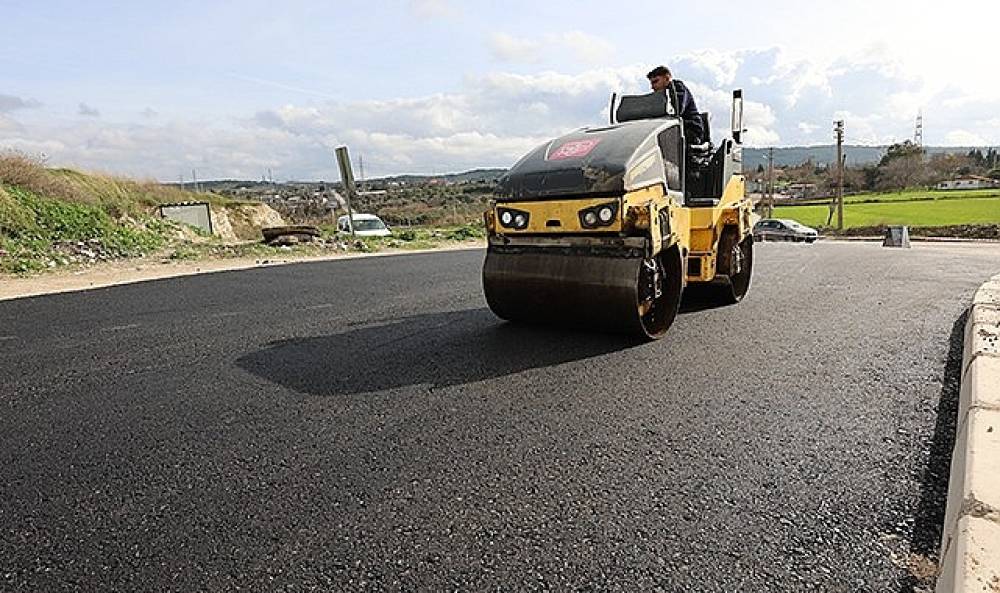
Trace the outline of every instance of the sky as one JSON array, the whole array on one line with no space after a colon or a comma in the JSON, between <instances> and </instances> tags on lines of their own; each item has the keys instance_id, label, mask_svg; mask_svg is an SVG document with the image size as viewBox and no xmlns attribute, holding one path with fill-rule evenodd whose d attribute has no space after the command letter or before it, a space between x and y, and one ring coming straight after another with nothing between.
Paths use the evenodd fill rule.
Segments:
<instances>
[{"instance_id":1,"label":"sky","mask_svg":"<svg viewBox=\"0 0 1000 593\"><path fill-rule=\"evenodd\" d=\"M711 113L715 138L727 131L732 89L744 88L748 146L831 144L833 119L845 119L847 144L884 144L912 138L917 114L923 115L925 145L1000 145L1000 50L993 39L1000 20L1000 1L955 0L946 4L919 1L847 0L815 4L790 0L761 0L751 3L650 1L598 2L575 0L481 2L450 0L227 1L116 2L106 1L0 0L4 33L0 38L0 150L15 150L45 159L49 164L168 181L182 179L260 179L269 172L277 181L339 179L333 150L348 145L357 177L457 172L480 167L508 167L531 148L574 129L605 122L611 92L648 92L645 72L662 63L691 88L700 109Z\"/></svg>"}]
</instances>

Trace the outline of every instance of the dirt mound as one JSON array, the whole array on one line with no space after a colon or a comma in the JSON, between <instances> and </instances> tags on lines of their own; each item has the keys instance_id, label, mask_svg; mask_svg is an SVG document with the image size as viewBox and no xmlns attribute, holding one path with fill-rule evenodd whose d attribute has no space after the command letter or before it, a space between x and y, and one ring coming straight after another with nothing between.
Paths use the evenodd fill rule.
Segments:
<instances>
[{"instance_id":1,"label":"dirt mound","mask_svg":"<svg viewBox=\"0 0 1000 593\"><path fill-rule=\"evenodd\" d=\"M214 233L227 241L254 240L260 240L262 228L284 226L285 222L279 214L266 204L232 204L221 207L215 206L211 208Z\"/></svg>"}]
</instances>

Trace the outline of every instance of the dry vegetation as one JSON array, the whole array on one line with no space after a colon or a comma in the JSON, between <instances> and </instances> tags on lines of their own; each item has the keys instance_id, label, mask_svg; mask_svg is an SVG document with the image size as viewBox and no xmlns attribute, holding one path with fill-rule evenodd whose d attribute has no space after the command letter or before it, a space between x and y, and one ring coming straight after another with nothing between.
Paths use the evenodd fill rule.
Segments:
<instances>
[{"instance_id":1,"label":"dry vegetation","mask_svg":"<svg viewBox=\"0 0 1000 593\"><path fill-rule=\"evenodd\" d=\"M114 176L79 172L69 169L49 169L42 160L20 153L10 152L0 154L0 184L19 187L38 195L74 203L99 206L113 216L135 214L136 207L151 209L158 204L190 200L195 197L189 192L161 185L154 181L138 181ZM197 199L209 201L220 201L212 194L198 194Z\"/></svg>"},{"instance_id":2,"label":"dry vegetation","mask_svg":"<svg viewBox=\"0 0 1000 593\"><path fill-rule=\"evenodd\" d=\"M161 186L154 182L143 182L106 175L90 175L71 170L46 168L41 160L19 153L1 153L0 158L0 272L25 272L65 265L144 255L165 245L171 236L177 234L177 226L161 220L154 215L155 207L162 203L195 200L219 201L218 199Z\"/></svg>"},{"instance_id":3,"label":"dry vegetation","mask_svg":"<svg viewBox=\"0 0 1000 593\"><path fill-rule=\"evenodd\" d=\"M195 193L149 181L137 181L121 177L45 167L44 162L23 154L0 152L0 273L24 274L64 266L86 266L103 261L154 254L167 259L216 258L237 255L269 256L279 249L259 244L261 227L285 224L278 215L261 203L230 199L214 193ZM463 196L442 212L425 211L426 205L407 200L400 204L408 222L418 224L441 219L472 220L476 223L447 229L420 228L398 229L392 238L348 240L337 234L330 219L316 221L325 223L325 238L316 245L295 247L303 253L338 251L376 251L386 248L412 249L470 240L482 236L481 213L475 198ZM159 204L202 200L211 203L217 232L226 231L219 236L200 235L191 227L160 219L156 208Z\"/></svg>"}]
</instances>

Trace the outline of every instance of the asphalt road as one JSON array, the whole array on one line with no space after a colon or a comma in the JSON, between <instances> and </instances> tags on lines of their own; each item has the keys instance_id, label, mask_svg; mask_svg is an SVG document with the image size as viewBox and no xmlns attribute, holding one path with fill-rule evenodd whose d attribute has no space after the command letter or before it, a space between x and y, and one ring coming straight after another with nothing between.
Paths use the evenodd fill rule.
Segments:
<instances>
[{"instance_id":1,"label":"asphalt road","mask_svg":"<svg viewBox=\"0 0 1000 593\"><path fill-rule=\"evenodd\" d=\"M975 287L1000 270L1000 245L923 245L896 251L871 244L822 242L816 245L758 244L754 281L744 303L720 309L690 304L663 341L639 344L619 336L505 325L486 310L479 279L483 252L472 251L292 265L157 281L77 293L0 302L0 591L432 590L907 591L918 583L921 556L937 549L954 418L962 318Z\"/></svg>"}]
</instances>

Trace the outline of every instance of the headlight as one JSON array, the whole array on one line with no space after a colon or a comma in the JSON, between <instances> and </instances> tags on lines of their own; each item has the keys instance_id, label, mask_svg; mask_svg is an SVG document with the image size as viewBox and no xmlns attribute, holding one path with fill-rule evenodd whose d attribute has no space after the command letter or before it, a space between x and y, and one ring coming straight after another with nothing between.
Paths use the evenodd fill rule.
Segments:
<instances>
[{"instance_id":1,"label":"headlight","mask_svg":"<svg viewBox=\"0 0 1000 593\"><path fill-rule=\"evenodd\" d=\"M512 228L516 230L522 230L527 228L529 220L529 213L523 211L505 208L497 208L499 223L506 228Z\"/></svg>"},{"instance_id":2,"label":"headlight","mask_svg":"<svg viewBox=\"0 0 1000 593\"><path fill-rule=\"evenodd\" d=\"M578 212L581 225L585 228L594 228L598 227L609 226L615 221L619 206L619 201L614 201L584 209Z\"/></svg>"}]
</instances>

